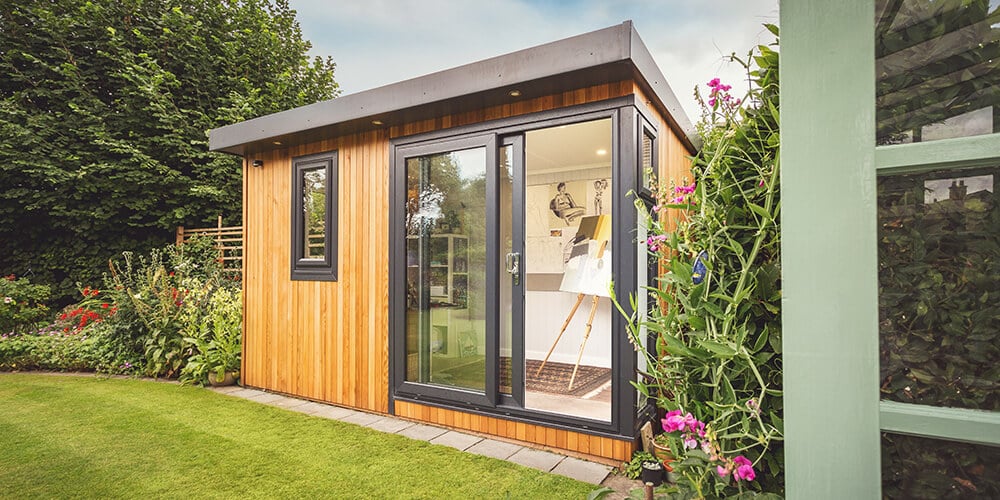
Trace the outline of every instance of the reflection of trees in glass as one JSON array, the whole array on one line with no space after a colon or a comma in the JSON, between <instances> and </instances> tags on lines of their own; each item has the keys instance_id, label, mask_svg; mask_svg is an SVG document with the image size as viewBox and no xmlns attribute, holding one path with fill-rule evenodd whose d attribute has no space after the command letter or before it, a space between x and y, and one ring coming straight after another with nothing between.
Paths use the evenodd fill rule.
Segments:
<instances>
[{"instance_id":1,"label":"reflection of trees in glass","mask_svg":"<svg viewBox=\"0 0 1000 500\"><path fill-rule=\"evenodd\" d=\"M876 0L877 143L886 144L922 141L923 127L981 110L974 119L984 123L973 127L974 131L956 132L956 136L1000 131L1000 20L1000 6L991 8L989 0L943 0L932 2L921 0Z\"/></svg>"},{"instance_id":2,"label":"reflection of trees in glass","mask_svg":"<svg viewBox=\"0 0 1000 500\"><path fill-rule=\"evenodd\" d=\"M326 171L324 167L319 169L305 170L303 174L303 214L305 226L304 237L305 258L324 258L325 242L326 196Z\"/></svg>"},{"instance_id":3,"label":"reflection of trees in glass","mask_svg":"<svg viewBox=\"0 0 1000 500\"><path fill-rule=\"evenodd\" d=\"M428 238L433 235L459 235L468 237L468 256L465 265L470 273L467 286L470 312L475 318L484 315L486 250L485 177L485 148L411 158L406 161L407 195L405 222L407 235ZM432 253L431 257L442 264L451 263L450 259L435 258Z\"/></svg>"}]
</instances>

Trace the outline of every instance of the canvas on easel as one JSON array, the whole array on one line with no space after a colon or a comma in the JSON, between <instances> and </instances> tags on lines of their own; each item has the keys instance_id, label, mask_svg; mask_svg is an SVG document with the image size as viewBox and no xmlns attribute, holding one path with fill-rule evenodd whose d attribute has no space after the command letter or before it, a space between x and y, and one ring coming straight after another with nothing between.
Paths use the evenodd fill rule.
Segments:
<instances>
[{"instance_id":1,"label":"canvas on easel","mask_svg":"<svg viewBox=\"0 0 1000 500\"><path fill-rule=\"evenodd\" d=\"M584 334L572 375L569 382L569 390L573 386L585 346L589 337L600 297L610 297L610 287L612 276L612 266L611 253L608 247L611 234L611 218L607 215L597 215L583 218L573 242L573 246L569 260L566 265L560 291L577 293L577 298L552 345L535 374L540 374L586 295L592 296L592 302Z\"/></svg>"}]
</instances>

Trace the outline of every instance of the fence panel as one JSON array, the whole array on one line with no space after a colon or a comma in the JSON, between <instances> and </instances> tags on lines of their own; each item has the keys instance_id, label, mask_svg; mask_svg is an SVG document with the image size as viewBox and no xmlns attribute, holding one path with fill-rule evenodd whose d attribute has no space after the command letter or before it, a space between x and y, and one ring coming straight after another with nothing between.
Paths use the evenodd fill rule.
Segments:
<instances>
[{"instance_id":1,"label":"fence panel","mask_svg":"<svg viewBox=\"0 0 1000 500\"><path fill-rule=\"evenodd\" d=\"M233 273L237 275L242 275L243 255L243 226L222 227L222 217L219 215L217 226L208 228L186 228L181 226L176 229L176 244L181 245L188 240L196 236L211 237L219 253L218 257L221 261L224 272Z\"/></svg>"}]
</instances>

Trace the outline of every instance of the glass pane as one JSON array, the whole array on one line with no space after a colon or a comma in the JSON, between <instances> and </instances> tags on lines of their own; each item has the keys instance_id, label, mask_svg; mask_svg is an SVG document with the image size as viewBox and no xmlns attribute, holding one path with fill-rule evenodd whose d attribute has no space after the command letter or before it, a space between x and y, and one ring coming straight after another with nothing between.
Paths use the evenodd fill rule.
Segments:
<instances>
[{"instance_id":1,"label":"glass pane","mask_svg":"<svg viewBox=\"0 0 1000 500\"><path fill-rule=\"evenodd\" d=\"M879 296L881 395L883 399L907 403L1000 411L1000 229L1000 207L997 197L1000 168L993 167L881 177L878 182L879 248Z\"/></svg>"},{"instance_id":2,"label":"glass pane","mask_svg":"<svg viewBox=\"0 0 1000 500\"><path fill-rule=\"evenodd\" d=\"M406 380L483 391L485 386L485 307L487 296L485 289L486 228L485 193L486 156L485 147L407 159L407 210L406 215L407 249Z\"/></svg>"},{"instance_id":3,"label":"glass pane","mask_svg":"<svg viewBox=\"0 0 1000 500\"><path fill-rule=\"evenodd\" d=\"M304 241L302 257L308 259L323 259L325 255L326 189L326 180L327 172L325 167L302 170L303 195Z\"/></svg>"},{"instance_id":4,"label":"glass pane","mask_svg":"<svg viewBox=\"0 0 1000 500\"><path fill-rule=\"evenodd\" d=\"M1000 130L1000 4L997 0L876 0L876 79L877 144L881 145L924 141L996 133Z\"/></svg>"},{"instance_id":5,"label":"glass pane","mask_svg":"<svg viewBox=\"0 0 1000 500\"><path fill-rule=\"evenodd\" d=\"M642 135L641 152L641 171L642 187L648 190L652 191L652 185L656 172L653 171L653 138L648 134L644 132Z\"/></svg>"},{"instance_id":6,"label":"glass pane","mask_svg":"<svg viewBox=\"0 0 1000 500\"><path fill-rule=\"evenodd\" d=\"M978 445L919 437L882 433L882 495L888 499L924 499L933 500L953 498L970 499L1000 499L1000 447Z\"/></svg>"},{"instance_id":7,"label":"glass pane","mask_svg":"<svg viewBox=\"0 0 1000 500\"><path fill-rule=\"evenodd\" d=\"M611 419L611 357L612 309L609 299L609 283L612 278L611 233L612 190L611 151L612 125L608 119L532 131L525 134L525 239L525 341L526 369L525 406L532 409L606 421Z\"/></svg>"},{"instance_id":8,"label":"glass pane","mask_svg":"<svg viewBox=\"0 0 1000 500\"><path fill-rule=\"evenodd\" d=\"M508 253L513 251L513 162L514 148L512 144L500 148L499 155L499 167L500 238L501 248L500 252L501 260L499 264L500 298L500 355L499 392L506 394L512 394L512 366L511 359L513 348L512 344L513 336L513 288L512 275L506 271L506 263L504 258Z\"/></svg>"}]
</instances>

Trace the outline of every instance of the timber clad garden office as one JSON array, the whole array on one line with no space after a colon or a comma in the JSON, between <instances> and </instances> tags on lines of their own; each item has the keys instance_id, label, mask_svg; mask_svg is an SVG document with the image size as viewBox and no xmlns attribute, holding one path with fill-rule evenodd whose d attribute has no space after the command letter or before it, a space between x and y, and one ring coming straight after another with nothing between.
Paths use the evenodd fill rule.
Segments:
<instances>
[{"instance_id":1,"label":"timber clad garden office","mask_svg":"<svg viewBox=\"0 0 1000 500\"><path fill-rule=\"evenodd\" d=\"M684 177L694 148L688 119L629 21L620 25L422 77L213 130L210 148L244 156L245 294L243 383L248 386L497 436L611 461L627 460L635 449L639 397L629 382L636 374L636 357L625 331L625 319L612 306L609 287L632 292L646 282L647 264L634 196L644 197L647 168L664 179Z\"/></svg>"}]
</instances>

